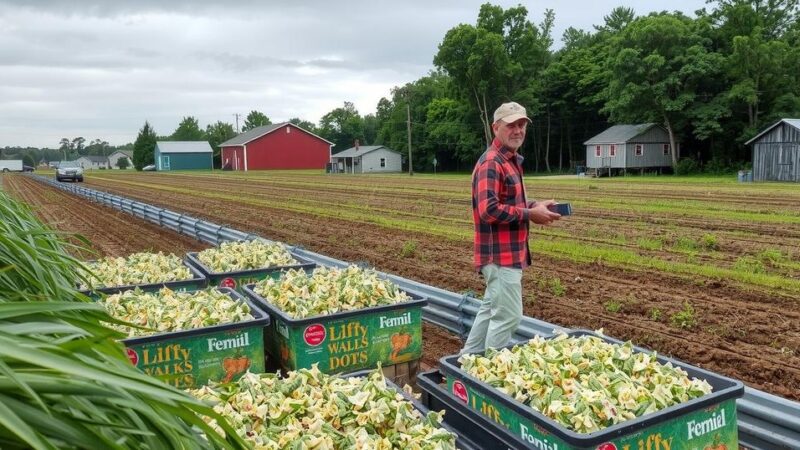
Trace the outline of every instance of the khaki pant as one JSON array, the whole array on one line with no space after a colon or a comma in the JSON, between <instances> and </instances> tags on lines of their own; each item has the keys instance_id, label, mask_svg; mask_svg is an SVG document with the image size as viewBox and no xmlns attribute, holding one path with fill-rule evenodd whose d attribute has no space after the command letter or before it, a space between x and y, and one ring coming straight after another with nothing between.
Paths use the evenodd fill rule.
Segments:
<instances>
[{"instance_id":1,"label":"khaki pant","mask_svg":"<svg viewBox=\"0 0 800 450\"><path fill-rule=\"evenodd\" d=\"M522 269L501 267L494 264L490 264L480 268L486 282L486 291L464 347L460 354L471 353L483 353L486 348L498 348L508 345L522 318L522 300L521 287Z\"/></svg>"}]
</instances>

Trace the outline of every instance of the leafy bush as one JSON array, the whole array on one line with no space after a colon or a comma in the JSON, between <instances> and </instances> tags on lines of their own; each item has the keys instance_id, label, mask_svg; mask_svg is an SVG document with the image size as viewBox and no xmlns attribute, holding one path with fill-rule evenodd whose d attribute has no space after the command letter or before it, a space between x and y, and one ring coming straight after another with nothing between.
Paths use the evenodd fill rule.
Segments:
<instances>
[{"instance_id":1,"label":"leafy bush","mask_svg":"<svg viewBox=\"0 0 800 450\"><path fill-rule=\"evenodd\" d=\"M751 256L744 256L737 259L736 263L734 265L734 269L745 272L748 272L758 274L762 274L766 272L766 268L763 262Z\"/></svg>"},{"instance_id":2,"label":"leafy bush","mask_svg":"<svg viewBox=\"0 0 800 450\"><path fill-rule=\"evenodd\" d=\"M404 243L400 253L403 258L408 258L413 257L416 253L417 246L417 242L413 240L409 240Z\"/></svg>"},{"instance_id":3,"label":"leafy bush","mask_svg":"<svg viewBox=\"0 0 800 450\"><path fill-rule=\"evenodd\" d=\"M663 243L661 239L639 238L637 241L637 245L641 248L647 250L661 250L663 247Z\"/></svg>"},{"instance_id":4,"label":"leafy bush","mask_svg":"<svg viewBox=\"0 0 800 450\"><path fill-rule=\"evenodd\" d=\"M699 167L697 163L694 159L690 158L683 158L679 160L677 165L675 168L675 175L685 175L694 174L699 172Z\"/></svg>"},{"instance_id":5,"label":"leafy bush","mask_svg":"<svg viewBox=\"0 0 800 450\"><path fill-rule=\"evenodd\" d=\"M702 236L701 241L701 246L709 250L715 250L719 248L719 245L717 236L713 234L707 233Z\"/></svg>"}]
</instances>

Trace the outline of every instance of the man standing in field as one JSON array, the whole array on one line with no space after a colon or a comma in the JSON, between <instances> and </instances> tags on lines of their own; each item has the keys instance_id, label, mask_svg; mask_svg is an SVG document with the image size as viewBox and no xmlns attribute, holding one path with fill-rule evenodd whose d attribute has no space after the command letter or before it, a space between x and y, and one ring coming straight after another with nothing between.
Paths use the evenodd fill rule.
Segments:
<instances>
[{"instance_id":1,"label":"man standing in field","mask_svg":"<svg viewBox=\"0 0 800 450\"><path fill-rule=\"evenodd\" d=\"M487 348L498 348L508 344L522 317L522 270L532 263L528 244L529 222L546 226L562 216L547 209L549 205L556 204L553 200L527 202L523 183L522 158L518 151L525 139L527 125L531 120L527 117L525 108L514 102L501 104L494 113L493 132L496 137L477 162L472 175L472 205L475 230L474 241L474 265L486 281L486 291L462 353L481 353Z\"/></svg>"}]
</instances>

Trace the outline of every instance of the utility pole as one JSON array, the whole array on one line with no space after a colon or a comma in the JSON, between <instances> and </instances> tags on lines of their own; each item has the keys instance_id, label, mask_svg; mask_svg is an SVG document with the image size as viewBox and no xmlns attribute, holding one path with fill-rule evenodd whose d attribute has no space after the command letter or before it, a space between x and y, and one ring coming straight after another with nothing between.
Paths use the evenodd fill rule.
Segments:
<instances>
[{"instance_id":1,"label":"utility pole","mask_svg":"<svg viewBox=\"0 0 800 450\"><path fill-rule=\"evenodd\" d=\"M413 164L412 158L411 135L411 130L410 109L410 105L411 104L407 103L407 123L408 145L409 171L409 175L413 177Z\"/></svg>"},{"instance_id":2,"label":"utility pole","mask_svg":"<svg viewBox=\"0 0 800 450\"><path fill-rule=\"evenodd\" d=\"M239 113L235 113L231 115L233 115L235 116L236 122L236 130L238 134L239 132L239 119L240 115Z\"/></svg>"}]
</instances>

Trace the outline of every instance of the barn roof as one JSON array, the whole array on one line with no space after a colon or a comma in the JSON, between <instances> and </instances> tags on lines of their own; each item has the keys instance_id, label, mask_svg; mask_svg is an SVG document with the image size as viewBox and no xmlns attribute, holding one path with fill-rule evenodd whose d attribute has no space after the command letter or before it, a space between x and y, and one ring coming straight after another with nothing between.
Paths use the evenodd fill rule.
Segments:
<instances>
[{"instance_id":1,"label":"barn roof","mask_svg":"<svg viewBox=\"0 0 800 450\"><path fill-rule=\"evenodd\" d=\"M584 142L584 145L607 144L624 143L643 133L652 127L657 125L654 123L644 123L642 124L633 124L615 125L609 128L597 135Z\"/></svg>"},{"instance_id":2,"label":"barn roof","mask_svg":"<svg viewBox=\"0 0 800 450\"><path fill-rule=\"evenodd\" d=\"M332 155L333 158L342 157L355 157L363 155L377 150L383 148L387 150L396 153L400 153L381 145L376 146L360 146L357 151L355 147L349 148L341 152Z\"/></svg>"},{"instance_id":3,"label":"barn roof","mask_svg":"<svg viewBox=\"0 0 800 450\"><path fill-rule=\"evenodd\" d=\"M800 119L785 118L778 121L765 129L760 133L745 143L745 145L749 145L782 123L785 123L796 128L800 131Z\"/></svg>"},{"instance_id":4,"label":"barn roof","mask_svg":"<svg viewBox=\"0 0 800 450\"><path fill-rule=\"evenodd\" d=\"M159 149L161 153L212 153L211 147L207 141L159 141L155 144Z\"/></svg>"},{"instance_id":5,"label":"barn roof","mask_svg":"<svg viewBox=\"0 0 800 450\"><path fill-rule=\"evenodd\" d=\"M282 123L266 125L254 128L242 133L231 139L218 145L221 147L234 146L241 146L249 143L286 125L291 126L333 145L333 143L290 122L282 122Z\"/></svg>"}]
</instances>

